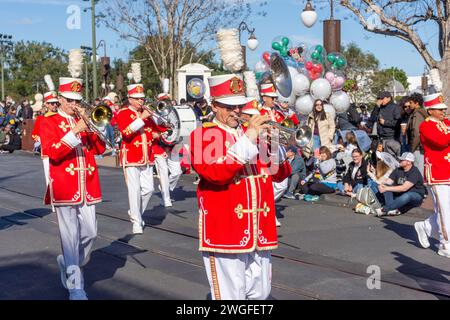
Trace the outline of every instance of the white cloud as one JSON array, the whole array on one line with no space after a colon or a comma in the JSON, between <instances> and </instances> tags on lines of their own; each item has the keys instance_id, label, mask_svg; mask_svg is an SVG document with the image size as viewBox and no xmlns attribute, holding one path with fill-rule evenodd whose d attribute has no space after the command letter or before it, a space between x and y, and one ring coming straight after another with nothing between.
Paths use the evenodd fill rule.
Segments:
<instances>
[{"instance_id":1,"label":"white cloud","mask_svg":"<svg viewBox=\"0 0 450 320\"><path fill-rule=\"evenodd\" d=\"M16 21L11 22L16 25L30 25L39 23L43 22L43 19L36 19L34 20L30 18L22 18Z\"/></svg>"}]
</instances>

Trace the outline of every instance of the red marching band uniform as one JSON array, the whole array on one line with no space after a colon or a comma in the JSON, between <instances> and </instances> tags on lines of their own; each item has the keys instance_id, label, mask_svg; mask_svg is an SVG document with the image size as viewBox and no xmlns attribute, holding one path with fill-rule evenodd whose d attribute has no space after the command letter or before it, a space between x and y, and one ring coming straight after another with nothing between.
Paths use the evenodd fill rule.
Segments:
<instances>
[{"instance_id":1,"label":"red marching band uniform","mask_svg":"<svg viewBox=\"0 0 450 320\"><path fill-rule=\"evenodd\" d=\"M285 116L281 111L274 107L270 107L266 106L263 105L260 110L260 114L263 115L268 115L272 121L275 121L279 123L283 121L285 118ZM268 96L273 98L277 98L278 97L275 86L271 83L261 84L261 88L260 92L261 96Z\"/></svg>"},{"instance_id":2,"label":"red marching band uniform","mask_svg":"<svg viewBox=\"0 0 450 320\"><path fill-rule=\"evenodd\" d=\"M441 93L436 93L424 97L424 105L425 109L435 111L419 126L421 144L423 145L425 165L424 176L426 182L430 187L434 205L434 214L424 221L416 222L415 227L417 233L422 247L426 248L430 246L428 238L435 234L439 234L440 246L439 244L438 255L450 258L450 120L441 117L445 115L445 111L447 107L444 103L444 99ZM437 112L440 108L441 112Z\"/></svg>"},{"instance_id":3,"label":"red marching band uniform","mask_svg":"<svg viewBox=\"0 0 450 320\"><path fill-rule=\"evenodd\" d=\"M291 174L291 168L288 162L284 162L278 166L271 166L271 163L264 163L259 159L253 163L248 163L232 150L238 140L244 136L245 127L230 128L215 120L211 123L206 123L191 134L190 141L192 166L201 178L197 192L199 212L199 235L201 251L228 253L244 253L256 250L269 250L277 248L277 234L275 224L275 211L272 181L281 181ZM225 95L234 87L243 88L243 83L241 79L230 75L230 79L216 86L211 86L211 96L215 97ZM237 94L233 90L229 95ZM242 88L238 93L243 93Z\"/></svg>"},{"instance_id":4,"label":"red marching band uniform","mask_svg":"<svg viewBox=\"0 0 450 320\"><path fill-rule=\"evenodd\" d=\"M45 198L45 204L65 205L90 204L100 203L102 199L100 185L95 158L95 154L102 154L105 150L105 144L95 133L89 132L83 132L75 136L71 130L79 120L75 120L59 110L59 112L50 116L42 123L41 132L42 136L45 137L42 147L43 151L50 159L50 183ZM76 142L81 139L82 145Z\"/></svg>"}]
</instances>

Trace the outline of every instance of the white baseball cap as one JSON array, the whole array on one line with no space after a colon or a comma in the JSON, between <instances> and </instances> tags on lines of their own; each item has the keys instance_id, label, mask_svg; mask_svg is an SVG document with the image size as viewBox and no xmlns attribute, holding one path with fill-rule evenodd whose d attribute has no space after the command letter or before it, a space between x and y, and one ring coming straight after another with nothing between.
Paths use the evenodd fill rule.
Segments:
<instances>
[{"instance_id":1,"label":"white baseball cap","mask_svg":"<svg viewBox=\"0 0 450 320\"><path fill-rule=\"evenodd\" d=\"M404 152L398 159L401 161L408 161L413 162L415 161L415 157L414 154L413 154L409 152Z\"/></svg>"}]
</instances>

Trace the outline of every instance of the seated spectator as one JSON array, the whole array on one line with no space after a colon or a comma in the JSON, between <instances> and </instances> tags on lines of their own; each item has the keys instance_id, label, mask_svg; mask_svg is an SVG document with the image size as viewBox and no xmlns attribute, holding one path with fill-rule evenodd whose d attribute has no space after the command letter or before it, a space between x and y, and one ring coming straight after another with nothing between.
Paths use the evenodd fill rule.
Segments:
<instances>
[{"instance_id":1,"label":"seated spectator","mask_svg":"<svg viewBox=\"0 0 450 320\"><path fill-rule=\"evenodd\" d=\"M7 143L0 146L0 153L13 153L15 149L16 150L22 149L21 148L21 139L19 135L14 130L13 131L11 126L6 126L10 129L6 132L7 138Z\"/></svg>"},{"instance_id":2,"label":"seated spectator","mask_svg":"<svg viewBox=\"0 0 450 320\"><path fill-rule=\"evenodd\" d=\"M282 196L285 198L292 199L296 199L294 195L294 190L297 188L299 181L305 179L306 175L306 170L305 163L302 157L298 154L298 150L295 146L291 146L287 149L286 156L287 160L289 161L292 169L292 173L288 179L288 188L287 192Z\"/></svg>"},{"instance_id":3,"label":"seated spectator","mask_svg":"<svg viewBox=\"0 0 450 320\"><path fill-rule=\"evenodd\" d=\"M352 151L352 157L353 161L349 165L346 173L343 178L343 181L337 184L337 188L341 194L351 196L356 193L357 193L360 188L367 185L368 181L367 164L363 158L363 152L357 148Z\"/></svg>"},{"instance_id":4,"label":"seated spectator","mask_svg":"<svg viewBox=\"0 0 450 320\"><path fill-rule=\"evenodd\" d=\"M314 180L309 185L308 183L314 176L315 172L313 172L300 182L299 193L305 195L304 198L307 201L318 201L320 194L325 194L334 193L336 189L337 185L336 178L336 161L332 158L330 150L327 147L323 146L319 150L319 161L318 165L317 170L319 174L319 178Z\"/></svg>"},{"instance_id":5,"label":"seated spectator","mask_svg":"<svg viewBox=\"0 0 450 320\"><path fill-rule=\"evenodd\" d=\"M377 194L378 192L378 186L382 184L386 184L386 180L387 181L394 170L399 167L399 164L395 158L391 154L384 152L376 151L376 168L370 164L368 166L368 176L369 178L368 183L374 193Z\"/></svg>"},{"instance_id":6,"label":"seated spectator","mask_svg":"<svg viewBox=\"0 0 450 320\"><path fill-rule=\"evenodd\" d=\"M423 177L418 169L414 165L415 158L412 153L406 152L399 158L400 162L400 168L395 169L386 182L386 184L379 184L379 191L383 194L385 201L385 205L381 208L376 210L376 216L393 215L397 215L404 213L413 208L421 205L426 191L423 181Z\"/></svg>"},{"instance_id":7,"label":"seated spectator","mask_svg":"<svg viewBox=\"0 0 450 320\"><path fill-rule=\"evenodd\" d=\"M339 144L337 145L337 149L338 153L336 155L336 160L343 160L347 167L349 165L352 160L352 153L354 149L359 149L355 134L351 131L347 131L345 136L345 140L344 144Z\"/></svg>"}]
</instances>

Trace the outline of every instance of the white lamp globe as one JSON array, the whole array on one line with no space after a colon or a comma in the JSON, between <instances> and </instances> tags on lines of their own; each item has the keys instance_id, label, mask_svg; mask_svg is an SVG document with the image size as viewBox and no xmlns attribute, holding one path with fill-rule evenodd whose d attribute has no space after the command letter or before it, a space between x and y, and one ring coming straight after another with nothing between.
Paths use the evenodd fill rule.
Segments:
<instances>
[{"instance_id":1,"label":"white lamp globe","mask_svg":"<svg viewBox=\"0 0 450 320\"><path fill-rule=\"evenodd\" d=\"M257 48L259 43L255 36L253 35L251 35L247 42L247 45L249 49L253 51Z\"/></svg>"},{"instance_id":2,"label":"white lamp globe","mask_svg":"<svg viewBox=\"0 0 450 320\"><path fill-rule=\"evenodd\" d=\"M308 0L308 1L302 13L301 14L301 19L304 25L309 28L313 26L316 22L318 17L316 12L313 7L310 1L311 0Z\"/></svg>"}]
</instances>

